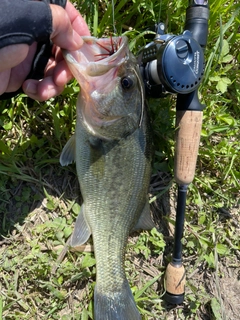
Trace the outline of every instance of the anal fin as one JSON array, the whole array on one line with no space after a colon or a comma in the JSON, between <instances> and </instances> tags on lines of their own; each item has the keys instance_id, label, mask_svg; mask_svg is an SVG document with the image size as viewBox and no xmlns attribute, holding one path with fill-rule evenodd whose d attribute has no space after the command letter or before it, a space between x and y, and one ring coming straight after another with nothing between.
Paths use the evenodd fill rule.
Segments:
<instances>
[{"instance_id":1,"label":"anal fin","mask_svg":"<svg viewBox=\"0 0 240 320\"><path fill-rule=\"evenodd\" d=\"M135 226L131 231L140 230L138 229L146 230L150 230L155 227L156 227L151 217L150 212L150 206L148 201L146 201L146 203L141 214L139 219Z\"/></svg>"},{"instance_id":2,"label":"anal fin","mask_svg":"<svg viewBox=\"0 0 240 320\"><path fill-rule=\"evenodd\" d=\"M89 226L84 216L84 203L81 207L80 213L79 214L76 220L74 230L70 240L70 246L72 247L76 247L81 245L85 243L89 238L91 234L91 231Z\"/></svg>"}]
</instances>

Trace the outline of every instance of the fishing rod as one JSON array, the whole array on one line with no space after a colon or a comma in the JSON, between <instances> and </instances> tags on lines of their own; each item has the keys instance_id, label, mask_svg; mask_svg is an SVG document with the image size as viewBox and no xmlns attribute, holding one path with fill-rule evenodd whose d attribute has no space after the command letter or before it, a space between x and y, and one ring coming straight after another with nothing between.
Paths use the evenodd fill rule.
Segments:
<instances>
[{"instance_id":1,"label":"fishing rod","mask_svg":"<svg viewBox=\"0 0 240 320\"><path fill-rule=\"evenodd\" d=\"M165 276L165 300L172 304L181 304L184 299L186 277L182 259L182 245L181 240L183 236L186 204L188 186L194 179L201 132L204 105L201 104L198 98L198 89L203 77L205 64L204 61L204 50L207 44L209 11L208 0L190 0L186 13L184 32L180 35L165 34L165 24L159 23L156 27L156 35L153 41L141 50L138 56L138 60L147 95L148 97L157 98L163 97L165 93L177 93L176 112L176 126L175 147L174 176L178 187L174 241L172 260L167 266Z\"/></svg>"}]
</instances>

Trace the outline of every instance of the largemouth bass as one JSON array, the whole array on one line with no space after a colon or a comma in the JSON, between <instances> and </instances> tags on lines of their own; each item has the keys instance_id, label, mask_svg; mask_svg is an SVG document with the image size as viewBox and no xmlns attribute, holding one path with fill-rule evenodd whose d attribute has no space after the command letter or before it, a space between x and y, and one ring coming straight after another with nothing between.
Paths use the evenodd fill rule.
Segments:
<instances>
[{"instance_id":1,"label":"largemouth bass","mask_svg":"<svg viewBox=\"0 0 240 320\"><path fill-rule=\"evenodd\" d=\"M85 243L92 233L96 263L96 284L94 294L94 320L137 320L141 319L125 274L124 267L125 251L129 232L134 229L153 227L150 216L148 197L151 169L151 142L149 138L147 114L145 104L143 86L135 57L129 52L127 37L117 37L97 39L92 37L84 37L85 43L79 51L71 52L63 51L64 56L71 71L79 83L81 88L77 104L77 118L75 135L68 141L62 152L59 162L64 166L76 160L77 173L83 200L80 213L76 221L70 245L74 247Z\"/></svg>"}]
</instances>

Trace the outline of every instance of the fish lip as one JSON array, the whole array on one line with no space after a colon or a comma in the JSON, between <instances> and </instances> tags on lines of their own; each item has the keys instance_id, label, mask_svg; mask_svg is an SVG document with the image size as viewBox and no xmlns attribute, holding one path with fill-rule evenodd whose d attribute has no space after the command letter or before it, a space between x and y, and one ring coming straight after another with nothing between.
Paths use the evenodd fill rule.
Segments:
<instances>
[{"instance_id":1,"label":"fish lip","mask_svg":"<svg viewBox=\"0 0 240 320\"><path fill-rule=\"evenodd\" d=\"M98 39L97 37L84 36L82 38L88 49L84 53L84 44L79 50L73 51L69 51L65 49L62 49L63 56L69 64L81 66L81 64L89 76L94 76L101 75L113 68L115 68L123 64L128 58L128 40L126 36L119 37L105 38ZM107 50L109 43L113 46L115 45L119 45L114 52L108 55ZM94 74L95 70L99 70L102 68L102 74L101 71L98 74ZM96 59L97 56L102 57L97 60ZM94 54L94 49L96 50L96 54ZM103 46L105 42L105 47ZM103 44L99 43L103 42Z\"/></svg>"}]
</instances>

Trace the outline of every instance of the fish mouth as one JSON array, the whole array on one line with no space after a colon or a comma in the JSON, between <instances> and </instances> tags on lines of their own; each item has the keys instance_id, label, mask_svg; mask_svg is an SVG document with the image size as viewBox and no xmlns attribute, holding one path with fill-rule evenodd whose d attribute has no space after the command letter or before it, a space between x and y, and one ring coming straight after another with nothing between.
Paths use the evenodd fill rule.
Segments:
<instances>
[{"instance_id":1,"label":"fish mouth","mask_svg":"<svg viewBox=\"0 0 240 320\"><path fill-rule=\"evenodd\" d=\"M61 50L70 70L80 85L80 92L77 104L77 117L86 130L94 136L107 140L114 139L119 139L126 136L138 127L141 122L135 115L136 111L132 112L128 103L124 100L125 94L121 80L130 74L134 74L137 79L134 83L133 90L129 89L128 94L132 94L135 102L135 93L136 83L139 78L135 69L135 59L129 50L127 37L123 36L119 37L102 38L88 37L83 37L84 43L82 47L76 51ZM141 101L144 101L142 93Z\"/></svg>"},{"instance_id":2,"label":"fish mouth","mask_svg":"<svg viewBox=\"0 0 240 320\"><path fill-rule=\"evenodd\" d=\"M78 75L81 79L80 72L86 77L84 78L92 77L96 77L104 75L110 70L113 69L115 70L114 74L116 74L119 67L125 62L128 57L128 42L127 37L122 36L118 37L103 38L99 39L94 37L82 37L84 43L80 50L72 51L62 50L65 59L68 65L74 76L78 79ZM78 70L76 73L76 68Z\"/></svg>"}]
</instances>

